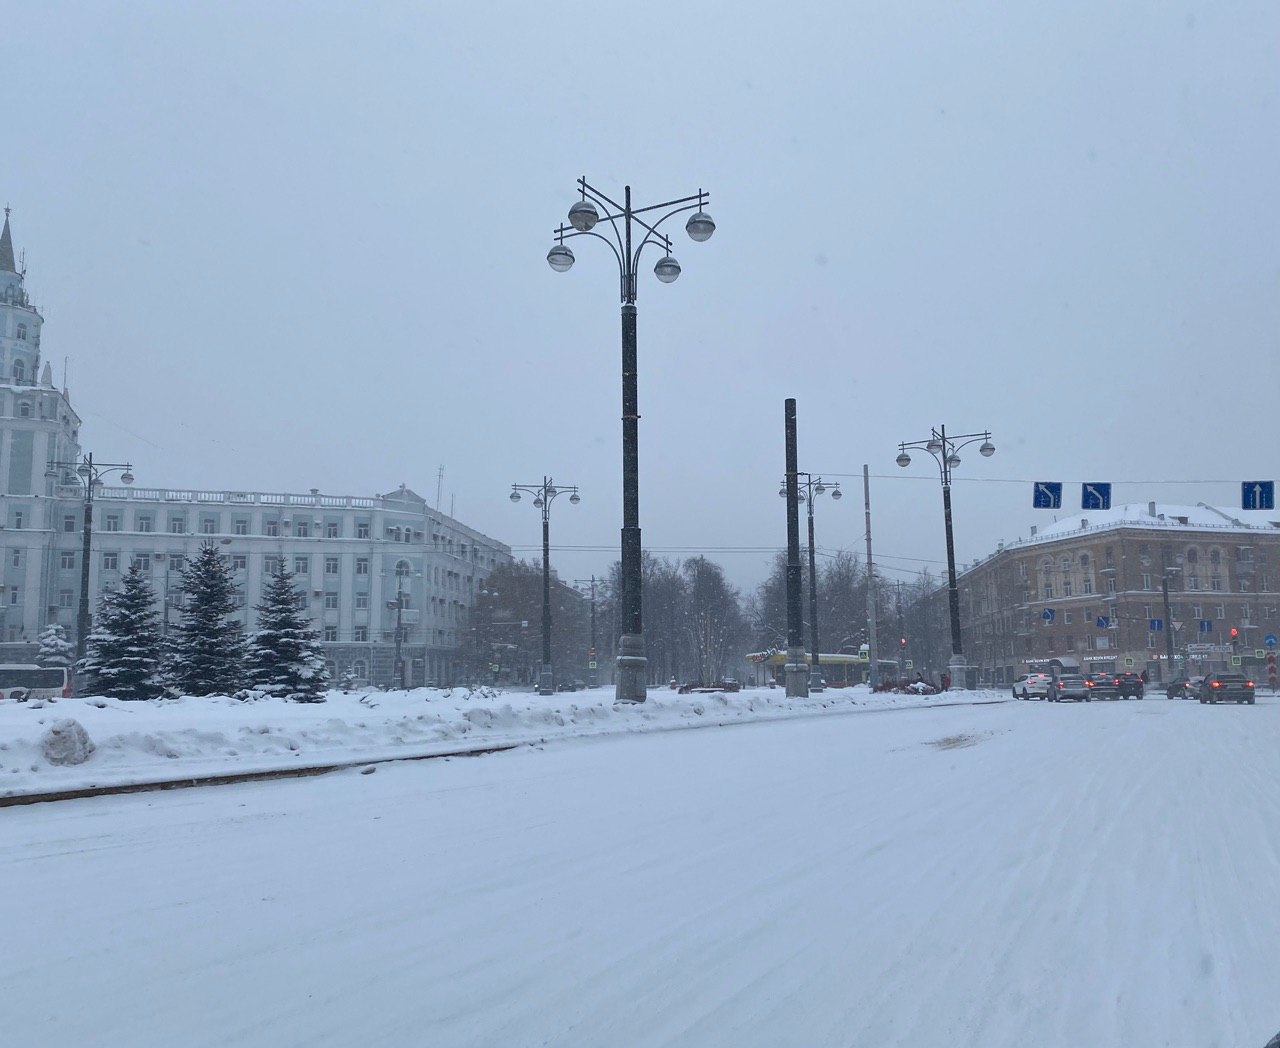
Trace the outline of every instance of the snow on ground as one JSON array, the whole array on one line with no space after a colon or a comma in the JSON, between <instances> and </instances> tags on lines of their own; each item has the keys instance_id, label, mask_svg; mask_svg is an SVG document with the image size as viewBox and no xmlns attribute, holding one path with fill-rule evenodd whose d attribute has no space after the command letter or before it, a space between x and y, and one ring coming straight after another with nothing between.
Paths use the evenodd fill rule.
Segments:
<instances>
[{"instance_id":1,"label":"snow on ground","mask_svg":"<svg viewBox=\"0 0 1280 1048\"><path fill-rule=\"evenodd\" d=\"M375 772L0 809L0 917L6 960L0 998L5 1043L104 1048L395 1045L441 1048L666 1048L1013 1048L1260 1048L1280 1027L1280 703L1262 696L1257 706L1212 706L1163 700L1086 704L1009 703L789 719L725 729L562 741L479 758L383 765Z\"/></svg>"},{"instance_id":2,"label":"snow on ground","mask_svg":"<svg viewBox=\"0 0 1280 1048\"><path fill-rule=\"evenodd\" d=\"M131 702L93 697L62 700L46 705L0 701L0 797L97 786L135 784L181 778L449 752L566 737L619 732L638 732L869 708L1008 697L1007 693L956 693L931 698L873 694L863 687L827 690L806 700L787 700L781 688L750 689L737 693L679 695L667 689L653 688L645 705L614 706L612 687L543 697L531 693L425 689L391 692L329 692L326 703L304 704L272 699L244 702L226 696ZM87 732L95 750L86 763L68 768L48 762L40 738L60 720L76 720Z\"/></svg>"}]
</instances>

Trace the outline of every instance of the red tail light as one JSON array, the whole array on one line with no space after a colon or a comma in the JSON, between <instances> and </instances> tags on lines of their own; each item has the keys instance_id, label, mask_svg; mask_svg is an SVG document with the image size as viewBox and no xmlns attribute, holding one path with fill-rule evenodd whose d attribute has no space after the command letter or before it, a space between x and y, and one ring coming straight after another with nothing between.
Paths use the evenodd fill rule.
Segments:
<instances>
[{"instance_id":1,"label":"red tail light","mask_svg":"<svg viewBox=\"0 0 1280 1048\"><path fill-rule=\"evenodd\" d=\"M1216 681L1211 682L1211 687L1216 689L1221 686L1220 682Z\"/></svg>"},{"instance_id":2,"label":"red tail light","mask_svg":"<svg viewBox=\"0 0 1280 1048\"><path fill-rule=\"evenodd\" d=\"M1248 688L1254 688L1256 684L1252 681L1247 681L1245 686Z\"/></svg>"},{"instance_id":3,"label":"red tail light","mask_svg":"<svg viewBox=\"0 0 1280 1048\"><path fill-rule=\"evenodd\" d=\"M1087 688L1091 688L1095 685L1094 684L1093 682L1086 682L1086 686Z\"/></svg>"}]
</instances>

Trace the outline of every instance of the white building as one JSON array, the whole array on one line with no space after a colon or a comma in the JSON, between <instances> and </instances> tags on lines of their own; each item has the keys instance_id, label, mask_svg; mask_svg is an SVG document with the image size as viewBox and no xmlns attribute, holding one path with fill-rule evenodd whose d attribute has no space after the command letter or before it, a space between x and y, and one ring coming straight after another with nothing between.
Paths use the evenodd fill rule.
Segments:
<instances>
[{"instance_id":1,"label":"white building","mask_svg":"<svg viewBox=\"0 0 1280 1048\"><path fill-rule=\"evenodd\" d=\"M390 684L394 679L398 630L406 683L449 682L463 676L469 609L489 572L511 559L510 548L429 507L423 498L405 487L377 497L193 489L126 486L118 470L94 490L89 585L90 609L135 561L150 573L163 620L177 622L182 570L205 542L213 541L230 559L240 586L243 621L250 630L266 577L283 558L307 595L333 673ZM49 464L81 462L80 418L72 408L68 391L54 387L50 366L40 362L41 316L24 291L25 268L15 260L7 208L0 243L0 530L4 559L0 582L0 661L30 661L42 627L60 621L74 640L81 587L85 489L74 470Z\"/></svg>"}]
</instances>

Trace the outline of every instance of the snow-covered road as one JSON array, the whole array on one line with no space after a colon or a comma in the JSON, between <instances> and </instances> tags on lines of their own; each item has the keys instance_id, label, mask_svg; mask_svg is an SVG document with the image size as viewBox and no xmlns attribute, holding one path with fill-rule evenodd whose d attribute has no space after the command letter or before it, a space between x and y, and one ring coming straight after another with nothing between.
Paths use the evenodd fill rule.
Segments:
<instances>
[{"instance_id":1,"label":"snow-covered road","mask_svg":"<svg viewBox=\"0 0 1280 1048\"><path fill-rule=\"evenodd\" d=\"M0 809L0 924L5 964L0 1003L5 1043L50 1046L300 1045L531 1046L875 1046L1260 1048L1280 1024L1280 706L1266 697L1253 708L1163 701L906 709L643 736L560 742L495 756L380 767L376 773Z\"/></svg>"}]
</instances>

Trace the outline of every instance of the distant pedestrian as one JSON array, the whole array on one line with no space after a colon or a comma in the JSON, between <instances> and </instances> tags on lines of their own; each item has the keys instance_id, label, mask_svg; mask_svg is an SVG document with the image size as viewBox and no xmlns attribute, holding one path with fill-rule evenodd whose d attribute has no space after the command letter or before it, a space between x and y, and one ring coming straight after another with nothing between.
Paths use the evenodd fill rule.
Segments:
<instances>
[{"instance_id":1,"label":"distant pedestrian","mask_svg":"<svg viewBox=\"0 0 1280 1048\"><path fill-rule=\"evenodd\" d=\"M949 690L951 683L951 677L945 672L941 674L941 690L945 692Z\"/></svg>"}]
</instances>

